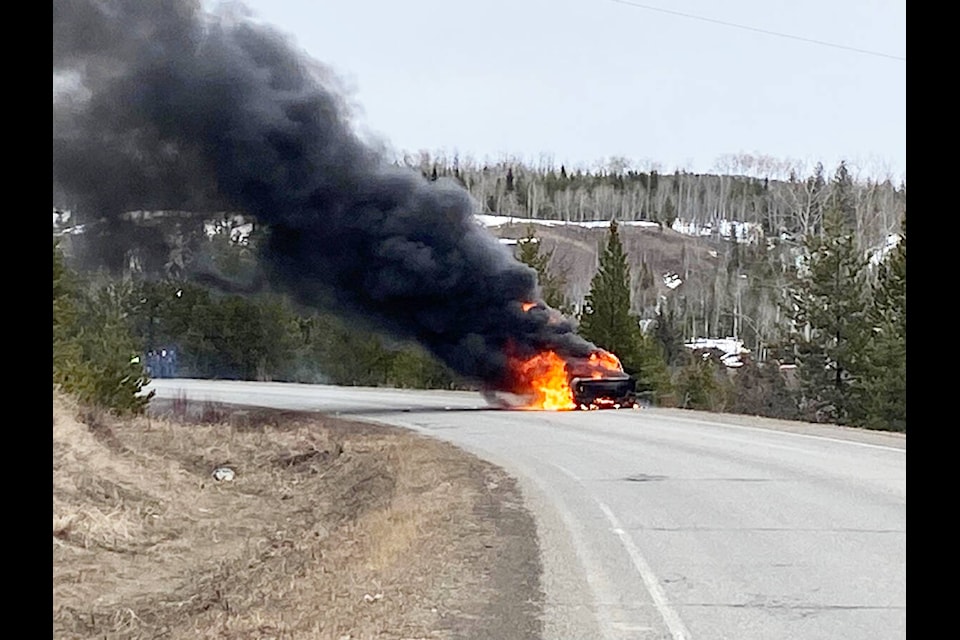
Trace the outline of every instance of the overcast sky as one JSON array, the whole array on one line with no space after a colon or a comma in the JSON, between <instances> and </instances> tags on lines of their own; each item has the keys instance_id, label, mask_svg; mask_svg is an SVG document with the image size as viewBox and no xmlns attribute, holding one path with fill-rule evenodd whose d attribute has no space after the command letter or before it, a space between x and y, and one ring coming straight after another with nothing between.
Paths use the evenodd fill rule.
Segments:
<instances>
[{"instance_id":1,"label":"overcast sky","mask_svg":"<svg viewBox=\"0 0 960 640\"><path fill-rule=\"evenodd\" d=\"M302 49L337 72L349 87L359 126L397 151L441 151L481 161L511 156L535 163L546 157L558 165L590 167L611 156L623 156L640 168L656 162L662 170L714 171L722 155L745 152L826 165L829 173L842 158L867 175L889 174L898 181L906 175L905 109L905 0L808 0L804 3L781 0L487 0L466 3L437 0L250 0L245 4L262 20L291 35ZM710 19L891 56L885 57L717 24ZM697 20L639 7L631 3L699 16Z\"/></svg>"}]
</instances>

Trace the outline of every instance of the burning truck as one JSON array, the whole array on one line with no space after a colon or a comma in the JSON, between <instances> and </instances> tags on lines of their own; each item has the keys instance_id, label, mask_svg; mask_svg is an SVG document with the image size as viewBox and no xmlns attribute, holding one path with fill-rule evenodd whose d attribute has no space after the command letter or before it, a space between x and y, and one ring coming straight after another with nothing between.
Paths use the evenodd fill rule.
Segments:
<instances>
[{"instance_id":1,"label":"burning truck","mask_svg":"<svg viewBox=\"0 0 960 640\"><path fill-rule=\"evenodd\" d=\"M600 379L575 377L570 381L574 400L580 410L635 408L639 407L635 393L636 383L632 378L625 374L619 375L609 375Z\"/></svg>"},{"instance_id":2,"label":"burning truck","mask_svg":"<svg viewBox=\"0 0 960 640\"><path fill-rule=\"evenodd\" d=\"M492 403L511 408L554 411L638 408L635 380L625 373L617 356L595 346L584 356L567 354L551 349L545 349L529 355L510 354L508 358L509 381L499 387L510 389L509 393L489 391L484 394ZM521 304L523 312L549 313L554 323L562 321L557 312L544 305L529 302Z\"/></svg>"},{"instance_id":3,"label":"burning truck","mask_svg":"<svg viewBox=\"0 0 960 640\"><path fill-rule=\"evenodd\" d=\"M514 387L517 399L513 404L519 408L556 411L637 408L634 379L625 373L618 358L612 353L599 349L586 357L562 357L554 351L541 352L525 359L511 359L511 369L516 377Z\"/></svg>"}]
</instances>

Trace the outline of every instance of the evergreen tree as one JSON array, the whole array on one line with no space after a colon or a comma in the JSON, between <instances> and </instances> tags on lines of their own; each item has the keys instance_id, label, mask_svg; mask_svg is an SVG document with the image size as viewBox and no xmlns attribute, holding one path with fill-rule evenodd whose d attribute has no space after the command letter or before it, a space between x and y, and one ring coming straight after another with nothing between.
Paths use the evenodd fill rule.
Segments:
<instances>
[{"instance_id":1,"label":"evergreen tree","mask_svg":"<svg viewBox=\"0 0 960 640\"><path fill-rule=\"evenodd\" d=\"M842 165L834 181L834 195L825 211L821 233L805 237L806 264L792 293L794 332L793 340L808 419L845 424L857 419L862 413L859 403L858 381L864 365L866 289L866 261L856 244L853 232L845 222L845 201L842 195L845 169Z\"/></svg>"},{"instance_id":2,"label":"evergreen tree","mask_svg":"<svg viewBox=\"0 0 960 640\"><path fill-rule=\"evenodd\" d=\"M655 277L653 271L645 260L641 262L640 273L637 280L637 288L640 295L639 304L640 310L646 310L651 298L656 299L657 293L655 286Z\"/></svg>"},{"instance_id":3,"label":"evergreen tree","mask_svg":"<svg viewBox=\"0 0 960 640\"><path fill-rule=\"evenodd\" d=\"M864 403L865 425L872 428L902 431L906 431L906 217L901 222L900 238L898 244L879 265L876 283L873 288L873 301L868 318L872 334L867 351L867 374L862 382Z\"/></svg>"},{"instance_id":4,"label":"evergreen tree","mask_svg":"<svg viewBox=\"0 0 960 640\"><path fill-rule=\"evenodd\" d=\"M673 307L664 303L656 319L653 337L662 351L667 366L675 367L684 363L688 355L683 338L682 329Z\"/></svg>"},{"instance_id":5,"label":"evergreen tree","mask_svg":"<svg viewBox=\"0 0 960 640\"><path fill-rule=\"evenodd\" d=\"M67 267L58 243L55 241L53 247L53 374L54 382L63 382L63 377L70 363L80 361L82 355L79 344L72 338L76 331L77 319L77 302L78 288L74 275Z\"/></svg>"},{"instance_id":6,"label":"evergreen tree","mask_svg":"<svg viewBox=\"0 0 960 640\"><path fill-rule=\"evenodd\" d=\"M822 223L823 209L824 205L823 200L823 195L826 189L825 171L822 163L818 162L815 167L814 175L808 178L806 182L809 195L809 201L806 206L810 209L804 216L806 223L802 225L802 231L808 232L812 229L819 229Z\"/></svg>"},{"instance_id":7,"label":"evergreen tree","mask_svg":"<svg viewBox=\"0 0 960 640\"><path fill-rule=\"evenodd\" d=\"M689 409L720 412L725 410L734 394L731 382L717 350L697 350L689 363L679 370L675 384L678 406Z\"/></svg>"},{"instance_id":8,"label":"evergreen tree","mask_svg":"<svg viewBox=\"0 0 960 640\"><path fill-rule=\"evenodd\" d=\"M598 271L591 283L591 289L585 299L580 321L580 334L602 348L618 354L625 367L636 369L639 348L638 339L639 329L637 319L631 314L631 277L626 255L620 239L617 222L612 220L606 246L600 258Z\"/></svg>"},{"instance_id":9,"label":"evergreen tree","mask_svg":"<svg viewBox=\"0 0 960 640\"><path fill-rule=\"evenodd\" d=\"M855 227L856 221L855 189L852 178L846 166L845 162L841 162L836 171L832 181L828 207L834 216L839 216L844 226L851 229Z\"/></svg>"},{"instance_id":10,"label":"evergreen tree","mask_svg":"<svg viewBox=\"0 0 960 640\"><path fill-rule=\"evenodd\" d=\"M641 290L653 288L655 283L655 278L652 270L646 261L641 262L641 272L638 284Z\"/></svg>"},{"instance_id":11,"label":"evergreen tree","mask_svg":"<svg viewBox=\"0 0 960 640\"><path fill-rule=\"evenodd\" d=\"M525 236L518 241L518 260L536 270L543 300L547 305L568 315L571 311L568 307L564 290L565 283L563 277L551 272L548 266L554 252L543 252L541 245L541 241L536 234L534 227L531 225L527 227Z\"/></svg>"},{"instance_id":12,"label":"evergreen tree","mask_svg":"<svg viewBox=\"0 0 960 640\"><path fill-rule=\"evenodd\" d=\"M142 413L153 394L139 394L149 381L139 357L137 345L131 334L120 296L115 288L109 286L98 289L87 289L67 267L60 249L55 242L53 260L53 382L85 404L97 406L119 413Z\"/></svg>"},{"instance_id":13,"label":"evergreen tree","mask_svg":"<svg viewBox=\"0 0 960 640\"><path fill-rule=\"evenodd\" d=\"M457 387L457 377L446 366L434 358L417 345L409 344L394 352L385 380L387 386L405 388L452 389Z\"/></svg>"},{"instance_id":14,"label":"evergreen tree","mask_svg":"<svg viewBox=\"0 0 960 640\"><path fill-rule=\"evenodd\" d=\"M639 326L638 318L631 313L631 277L626 255L621 242L617 222L612 220L606 247L600 258L598 271L591 283L591 289L585 300L579 327L580 334L598 346L614 353L620 358L625 371L636 378L638 392L653 392L654 396L669 392L669 377L661 350L655 341L644 337Z\"/></svg>"},{"instance_id":15,"label":"evergreen tree","mask_svg":"<svg viewBox=\"0 0 960 640\"><path fill-rule=\"evenodd\" d=\"M635 371L636 389L639 394L649 396L658 403L668 396L673 396L673 386L670 371L667 365L662 347L655 338L640 334L638 352L639 370Z\"/></svg>"}]
</instances>

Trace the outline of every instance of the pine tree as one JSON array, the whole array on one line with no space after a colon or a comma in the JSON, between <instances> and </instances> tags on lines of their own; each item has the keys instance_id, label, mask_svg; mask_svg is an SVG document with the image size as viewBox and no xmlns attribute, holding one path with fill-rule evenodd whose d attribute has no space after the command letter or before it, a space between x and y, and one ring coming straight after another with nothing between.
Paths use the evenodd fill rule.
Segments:
<instances>
[{"instance_id":1,"label":"pine tree","mask_svg":"<svg viewBox=\"0 0 960 640\"><path fill-rule=\"evenodd\" d=\"M681 326L674 308L664 303L656 319L653 337L662 351L667 366L672 367L683 365L688 354L684 342Z\"/></svg>"},{"instance_id":2,"label":"pine tree","mask_svg":"<svg viewBox=\"0 0 960 640\"><path fill-rule=\"evenodd\" d=\"M651 296L655 301L657 294L655 287L655 278L652 270L645 260L641 262L639 275L637 279L637 289L639 293L639 307L643 312L647 307L650 302Z\"/></svg>"},{"instance_id":3,"label":"pine tree","mask_svg":"<svg viewBox=\"0 0 960 640\"><path fill-rule=\"evenodd\" d=\"M618 354L625 367L636 368L638 352L638 324L631 312L631 278L626 256L620 238L616 220L611 221L606 247L599 260L599 268L591 283L591 289L585 300L580 320L580 334L600 347Z\"/></svg>"},{"instance_id":4,"label":"pine tree","mask_svg":"<svg viewBox=\"0 0 960 640\"><path fill-rule=\"evenodd\" d=\"M847 168L845 162L841 162L835 173L831 186L829 206L834 215L839 215L844 225L849 228L854 228L856 224L855 188L852 177Z\"/></svg>"},{"instance_id":5,"label":"pine tree","mask_svg":"<svg viewBox=\"0 0 960 640\"><path fill-rule=\"evenodd\" d=\"M543 300L547 305L566 314L570 313L564 292L565 283L563 277L554 273L548 268L553 252L543 252L541 245L541 239L536 235L535 228L531 225L527 227L525 236L518 241L518 259L534 269L537 274Z\"/></svg>"},{"instance_id":6,"label":"pine tree","mask_svg":"<svg viewBox=\"0 0 960 640\"><path fill-rule=\"evenodd\" d=\"M865 425L872 428L902 431L906 429L906 217L901 222L900 238L896 246L879 265L876 283L873 287L873 301L868 318L872 334L867 351L867 374L862 382L864 403Z\"/></svg>"},{"instance_id":7,"label":"pine tree","mask_svg":"<svg viewBox=\"0 0 960 640\"><path fill-rule=\"evenodd\" d=\"M812 229L818 229L822 223L823 209L823 195L826 189L826 183L823 164L818 162L815 167L814 175L807 179L807 190L809 194L809 200L806 204L808 209L801 218L805 221L802 225L804 232L808 232Z\"/></svg>"},{"instance_id":8,"label":"pine tree","mask_svg":"<svg viewBox=\"0 0 960 640\"><path fill-rule=\"evenodd\" d=\"M78 287L72 272L67 267L59 243L55 241L53 247L53 376L54 382L63 382L70 363L82 360L82 351L76 340L72 339L76 331L78 311L77 306Z\"/></svg>"},{"instance_id":9,"label":"pine tree","mask_svg":"<svg viewBox=\"0 0 960 640\"><path fill-rule=\"evenodd\" d=\"M615 220L611 222L606 248L600 258L598 271L591 283L591 289L585 300L580 320L580 334L598 346L614 353L619 357L626 372L634 376L637 381L637 390L641 393L652 392L655 397L670 392L669 376L661 349L654 339L643 336L639 326L638 318L631 313L631 277L626 255L620 239L618 226Z\"/></svg>"},{"instance_id":10,"label":"pine tree","mask_svg":"<svg viewBox=\"0 0 960 640\"><path fill-rule=\"evenodd\" d=\"M821 232L805 237L806 265L792 293L795 350L804 398L810 419L846 424L862 416L858 383L864 367L866 288L866 260L856 245L853 233L845 220L847 212L844 190L845 167L841 166L833 182L832 197L824 214Z\"/></svg>"},{"instance_id":11,"label":"pine tree","mask_svg":"<svg viewBox=\"0 0 960 640\"><path fill-rule=\"evenodd\" d=\"M118 413L143 413L153 394L141 394L142 388L149 382L142 364L137 356L137 345L129 329L129 325L115 288L108 286L98 290L86 291L74 273L66 266L63 255L55 242L53 260L53 380L63 391L76 397L81 403L98 406Z\"/></svg>"},{"instance_id":12,"label":"pine tree","mask_svg":"<svg viewBox=\"0 0 960 640\"><path fill-rule=\"evenodd\" d=\"M658 403L665 397L673 394L673 386L670 373L662 347L654 337L647 336L640 334L638 339L639 345L638 355L639 369L634 372L637 392L642 395L649 395Z\"/></svg>"},{"instance_id":13,"label":"pine tree","mask_svg":"<svg viewBox=\"0 0 960 640\"><path fill-rule=\"evenodd\" d=\"M719 353L714 350L696 350L690 362L678 371L675 386L678 405L682 408L710 411L724 411L734 396L733 386L729 379L725 365L721 362Z\"/></svg>"}]
</instances>

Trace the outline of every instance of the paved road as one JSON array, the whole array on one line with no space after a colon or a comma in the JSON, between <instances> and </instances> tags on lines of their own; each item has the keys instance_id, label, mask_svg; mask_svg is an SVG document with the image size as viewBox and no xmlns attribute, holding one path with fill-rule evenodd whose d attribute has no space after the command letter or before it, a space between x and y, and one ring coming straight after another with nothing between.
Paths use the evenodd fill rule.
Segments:
<instances>
[{"instance_id":1,"label":"paved road","mask_svg":"<svg viewBox=\"0 0 960 640\"><path fill-rule=\"evenodd\" d=\"M839 639L881 640L906 637L906 442L904 436L663 409L556 413L491 410L477 393L422 392L263 383L157 380L152 384L162 398L184 393L188 398L294 409L317 410L414 429L452 442L503 467L517 477L537 521L544 568L545 636L549 640L683 638L704 640Z\"/></svg>"}]
</instances>

